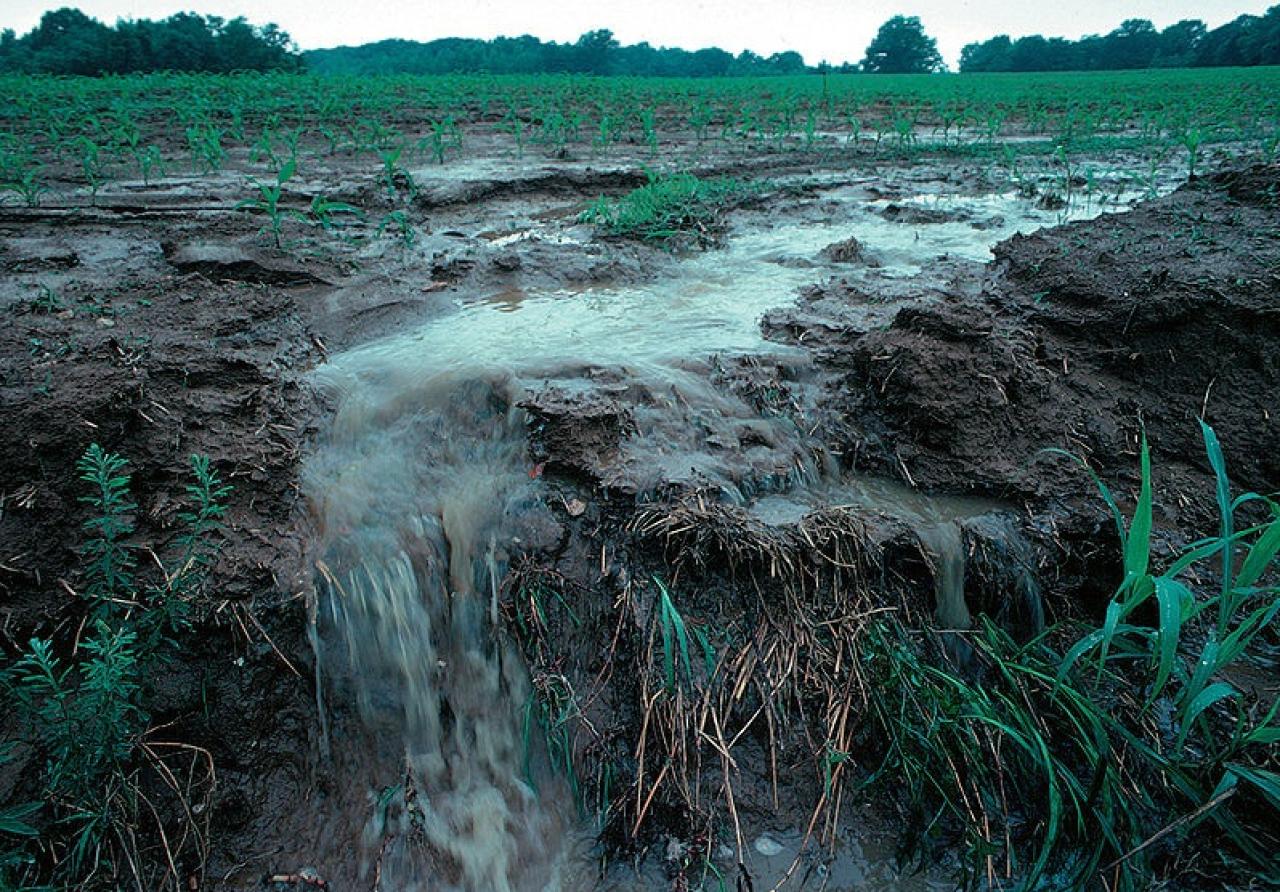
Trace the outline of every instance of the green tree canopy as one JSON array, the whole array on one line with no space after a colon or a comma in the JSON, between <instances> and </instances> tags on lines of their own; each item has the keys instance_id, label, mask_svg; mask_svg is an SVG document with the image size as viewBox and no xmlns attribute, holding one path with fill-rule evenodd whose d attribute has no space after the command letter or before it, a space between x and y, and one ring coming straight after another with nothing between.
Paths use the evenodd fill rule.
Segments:
<instances>
[{"instance_id":1,"label":"green tree canopy","mask_svg":"<svg viewBox=\"0 0 1280 892\"><path fill-rule=\"evenodd\" d=\"M927 35L919 18L897 15L885 22L867 48L862 67L864 71L876 73L929 73L941 70L943 65L935 40Z\"/></svg>"},{"instance_id":2,"label":"green tree canopy","mask_svg":"<svg viewBox=\"0 0 1280 892\"><path fill-rule=\"evenodd\" d=\"M44 13L39 25L21 38L9 30L0 35L0 71L68 75L120 74L162 70L227 72L241 70L297 70L303 64L288 35L274 25L253 26L242 18L230 19L181 12L163 20L121 20L112 28L73 8L64 8Z\"/></svg>"},{"instance_id":3,"label":"green tree canopy","mask_svg":"<svg viewBox=\"0 0 1280 892\"><path fill-rule=\"evenodd\" d=\"M960 71L1016 71L1093 70L1220 66L1280 65L1280 5L1269 8L1263 16L1243 15L1211 31L1201 20L1182 20L1158 32L1149 20L1129 19L1106 35L1088 35L1075 41L1031 35L1012 40L1003 35L964 47L961 54Z\"/></svg>"}]
</instances>

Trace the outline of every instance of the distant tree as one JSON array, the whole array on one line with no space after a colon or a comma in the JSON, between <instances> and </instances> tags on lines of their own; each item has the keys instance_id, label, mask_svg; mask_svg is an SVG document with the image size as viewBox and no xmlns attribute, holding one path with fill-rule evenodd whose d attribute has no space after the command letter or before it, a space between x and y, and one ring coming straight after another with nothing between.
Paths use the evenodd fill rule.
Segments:
<instances>
[{"instance_id":1,"label":"distant tree","mask_svg":"<svg viewBox=\"0 0 1280 892\"><path fill-rule=\"evenodd\" d=\"M792 51L788 51L771 55L764 61L773 74L787 75L802 74L807 70L803 58L799 53Z\"/></svg>"},{"instance_id":2,"label":"distant tree","mask_svg":"<svg viewBox=\"0 0 1280 892\"><path fill-rule=\"evenodd\" d=\"M1268 9L1260 21L1258 31L1255 48L1257 64L1272 65L1280 65L1280 4Z\"/></svg>"},{"instance_id":3,"label":"distant tree","mask_svg":"<svg viewBox=\"0 0 1280 892\"><path fill-rule=\"evenodd\" d=\"M288 35L273 24L258 28L241 19L226 21L218 17L181 12L162 21L121 21L112 29L74 9L66 8L45 13L37 27L19 39L11 31L0 37L0 70L57 74L94 75L163 70L223 72L237 70L297 70L302 60Z\"/></svg>"},{"instance_id":4,"label":"distant tree","mask_svg":"<svg viewBox=\"0 0 1280 892\"><path fill-rule=\"evenodd\" d=\"M1153 67L1185 67L1194 63L1197 51L1207 32L1205 24L1198 20L1183 20L1165 28L1160 34L1158 51L1152 62Z\"/></svg>"},{"instance_id":5,"label":"distant tree","mask_svg":"<svg viewBox=\"0 0 1280 892\"><path fill-rule=\"evenodd\" d=\"M736 57L721 49L712 47L691 52L685 49L656 47L644 42L621 47L610 31L602 30L586 33L573 43L544 42L529 35L514 38L500 37L490 40L446 38L423 43L393 39L360 46L309 51L304 55L309 68L320 74L362 74L385 73L437 74L467 72L514 73L571 72L634 76L707 77L733 75L769 75L802 73L809 70L798 53L784 51L766 59L748 51Z\"/></svg>"},{"instance_id":6,"label":"distant tree","mask_svg":"<svg viewBox=\"0 0 1280 892\"><path fill-rule=\"evenodd\" d=\"M1017 39L1010 49L1007 70L1017 72L1044 70L1049 68L1047 57L1049 50L1049 41L1041 35L1031 35Z\"/></svg>"},{"instance_id":7,"label":"distant tree","mask_svg":"<svg viewBox=\"0 0 1280 892\"><path fill-rule=\"evenodd\" d=\"M733 60L728 73L735 76L763 74L766 70L766 64L764 58L749 50L744 50Z\"/></svg>"},{"instance_id":8,"label":"distant tree","mask_svg":"<svg viewBox=\"0 0 1280 892\"><path fill-rule=\"evenodd\" d=\"M863 71L878 73L929 73L941 70L943 65L935 40L927 35L919 18L898 15L883 24L867 48L862 64Z\"/></svg>"},{"instance_id":9,"label":"distant tree","mask_svg":"<svg viewBox=\"0 0 1280 892\"><path fill-rule=\"evenodd\" d=\"M1248 51L1251 34L1258 17L1250 15L1243 15L1207 33L1199 46L1196 64L1204 66L1236 66L1250 64Z\"/></svg>"},{"instance_id":10,"label":"distant tree","mask_svg":"<svg viewBox=\"0 0 1280 892\"><path fill-rule=\"evenodd\" d=\"M5 29L0 35L0 71L25 72L29 70L30 66L29 50L19 41L15 32L11 29Z\"/></svg>"},{"instance_id":11,"label":"distant tree","mask_svg":"<svg viewBox=\"0 0 1280 892\"><path fill-rule=\"evenodd\" d=\"M692 52L691 66L688 74L695 76L722 76L726 74L733 62L732 54L720 48L707 48Z\"/></svg>"},{"instance_id":12,"label":"distant tree","mask_svg":"<svg viewBox=\"0 0 1280 892\"><path fill-rule=\"evenodd\" d=\"M608 69L609 59L612 52L618 49L619 45L611 31L607 29L600 29L583 34L576 43L576 59L571 69L585 73L606 74Z\"/></svg>"},{"instance_id":13,"label":"distant tree","mask_svg":"<svg viewBox=\"0 0 1280 892\"><path fill-rule=\"evenodd\" d=\"M991 72L1008 70L1009 58L1013 42L1008 35L999 35L984 42L968 44L962 48L960 59L960 70L966 72Z\"/></svg>"},{"instance_id":14,"label":"distant tree","mask_svg":"<svg viewBox=\"0 0 1280 892\"><path fill-rule=\"evenodd\" d=\"M36 28L23 39L31 53L32 64L35 71L59 74L95 75L112 70L107 53L110 29L75 9L63 8L45 13Z\"/></svg>"},{"instance_id":15,"label":"distant tree","mask_svg":"<svg viewBox=\"0 0 1280 892\"><path fill-rule=\"evenodd\" d=\"M1098 67L1108 70L1137 69L1149 67L1159 49L1160 43L1160 35L1151 22L1143 19L1130 19L1123 22L1120 27L1106 36L1103 43L1103 51Z\"/></svg>"}]
</instances>

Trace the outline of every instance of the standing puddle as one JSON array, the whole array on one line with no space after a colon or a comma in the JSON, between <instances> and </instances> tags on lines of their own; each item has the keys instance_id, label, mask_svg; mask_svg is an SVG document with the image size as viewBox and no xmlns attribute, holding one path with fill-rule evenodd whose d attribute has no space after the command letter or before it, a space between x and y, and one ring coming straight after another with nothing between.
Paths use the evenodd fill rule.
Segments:
<instances>
[{"instance_id":1,"label":"standing puddle","mask_svg":"<svg viewBox=\"0 0 1280 892\"><path fill-rule=\"evenodd\" d=\"M523 395L549 381L590 389L601 375L666 396L648 416L636 414L639 437L668 405L705 424L731 417L769 426L779 443L801 441L789 422L768 418L706 382L705 362L716 353L762 353L804 361L802 351L765 341L757 321L766 310L790 301L795 289L824 275L819 269L777 262L781 256L813 256L829 243L852 234L892 261L882 272L906 276L943 252L986 259L990 247L1022 220L1028 230L1045 222L1018 201L985 198L1006 217L1000 227L979 230L965 222L906 227L851 201L846 219L815 225L787 225L740 235L728 248L684 260L673 279L649 286L554 293L512 292L466 305L409 333L336 356L314 374L319 388L337 401L334 422L306 466L306 486L322 532L321 594L316 635L317 666L333 696L355 702L360 722L335 725L330 737L332 769L338 788L322 817L332 862L342 865L350 882L386 890L457 890L463 892L636 888L633 882L600 881L569 797L549 779L527 777L524 713L531 689L519 656L499 632L497 587L511 558L550 526L526 454ZM827 505L851 498L910 520L937 561L940 618L964 626L963 559L954 509L905 491L863 487L856 496L830 491ZM790 888L906 888L867 859L850 855L855 863L842 869L854 885L790 883ZM757 503L782 519L799 509L780 503Z\"/></svg>"}]
</instances>

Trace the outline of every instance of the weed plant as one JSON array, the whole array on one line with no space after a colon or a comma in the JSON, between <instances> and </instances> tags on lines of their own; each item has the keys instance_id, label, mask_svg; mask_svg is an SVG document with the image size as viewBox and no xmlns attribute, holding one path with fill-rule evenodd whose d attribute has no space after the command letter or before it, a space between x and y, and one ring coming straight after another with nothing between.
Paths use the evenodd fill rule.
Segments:
<instances>
[{"instance_id":1,"label":"weed plant","mask_svg":"<svg viewBox=\"0 0 1280 892\"><path fill-rule=\"evenodd\" d=\"M27 888L40 879L58 888L185 888L188 877L176 875L176 853L160 821L153 775L181 801L187 792L157 753L165 744L151 739L143 679L166 661L174 646L173 635L189 627L189 608L216 553L229 489L202 455L191 457L192 482L187 486L188 507L178 515L183 527L172 558L149 583L138 578L130 481L124 458L93 444L76 465L87 492L80 499L92 509L81 553L84 559L82 598L87 602L86 633L70 645L37 636L3 676L4 689L31 733L30 744L44 757L39 780L43 803L12 806L0 813L0 838L7 847L0 859L0 889ZM146 847L144 832L148 824L156 828L160 851ZM203 841L196 830L194 847L202 853Z\"/></svg>"},{"instance_id":2,"label":"weed plant","mask_svg":"<svg viewBox=\"0 0 1280 892\"><path fill-rule=\"evenodd\" d=\"M581 215L582 221L592 223L611 235L664 243L680 238L691 239L699 245L710 242L721 225L723 211L729 205L761 191L761 186L730 177L704 179L688 173L665 175L651 173L647 184L632 191L616 201L601 197Z\"/></svg>"}]
</instances>

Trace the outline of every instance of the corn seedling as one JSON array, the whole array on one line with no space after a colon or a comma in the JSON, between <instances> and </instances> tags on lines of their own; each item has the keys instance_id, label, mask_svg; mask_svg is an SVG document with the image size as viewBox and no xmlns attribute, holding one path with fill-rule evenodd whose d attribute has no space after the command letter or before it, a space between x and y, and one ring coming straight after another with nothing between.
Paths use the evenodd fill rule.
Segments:
<instances>
[{"instance_id":1,"label":"corn seedling","mask_svg":"<svg viewBox=\"0 0 1280 892\"><path fill-rule=\"evenodd\" d=\"M438 164L444 164L446 153L449 149L461 150L462 144L462 132L451 115L444 118L430 122L428 135L418 142L419 150L428 149L433 161Z\"/></svg>"},{"instance_id":2,"label":"corn seedling","mask_svg":"<svg viewBox=\"0 0 1280 892\"><path fill-rule=\"evenodd\" d=\"M30 208L39 207L42 199L50 190L44 180L44 170L42 166L37 164L31 164L18 172L14 178L9 180L4 183L1 191L12 192L19 198L24 206Z\"/></svg>"},{"instance_id":3,"label":"corn seedling","mask_svg":"<svg viewBox=\"0 0 1280 892\"><path fill-rule=\"evenodd\" d=\"M1186 149L1188 157L1188 178L1193 179L1196 175L1196 167L1199 156L1200 148L1204 140L1202 130L1197 127L1189 127L1181 134L1180 143Z\"/></svg>"},{"instance_id":4,"label":"corn seedling","mask_svg":"<svg viewBox=\"0 0 1280 892\"><path fill-rule=\"evenodd\" d=\"M223 133L221 129L209 124L187 128L186 134L188 146L194 170L210 173L220 170L225 158L225 150L222 144Z\"/></svg>"},{"instance_id":5,"label":"corn seedling","mask_svg":"<svg viewBox=\"0 0 1280 892\"><path fill-rule=\"evenodd\" d=\"M406 149L402 143L392 146L377 149L377 154L382 165L381 180L388 197L393 201L397 198L399 189L403 187L411 196L415 191L415 185L411 174L399 163Z\"/></svg>"},{"instance_id":6,"label":"corn seedling","mask_svg":"<svg viewBox=\"0 0 1280 892\"><path fill-rule=\"evenodd\" d=\"M344 218L361 222L364 218L364 214L359 208L344 202L330 200L321 195L315 195L311 201L308 212L309 220L326 232L332 232L343 229L344 223Z\"/></svg>"},{"instance_id":7,"label":"corn seedling","mask_svg":"<svg viewBox=\"0 0 1280 892\"><path fill-rule=\"evenodd\" d=\"M153 176L158 175L163 176L165 172L165 166L159 148L153 145L149 145L135 150L133 156L145 185L150 185Z\"/></svg>"},{"instance_id":8,"label":"corn seedling","mask_svg":"<svg viewBox=\"0 0 1280 892\"><path fill-rule=\"evenodd\" d=\"M378 233L380 237L389 232L393 233L400 239L402 246L405 250L411 249L416 241L416 231L404 210L396 210L387 214L379 224Z\"/></svg>"},{"instance_id":9,"label":"corn seedling","mask_svg":"<svg viewBox=\"0 0 1280 892\"><path fill-rule=\"evenodd\" d=\"M39 292L38 296L30 300L27 305L29 312L35 315L51 315L62 311L65 307L59 294L47 285L42 283L38 287Z\"/></svg>"},{"instance_id":10,"label":"corn seedling","mask_svg":"<svg viewBox=\"0 0 1280 892\"><path fill-rule=\"evenodd\" d=\"M267 216L267 222L263 229L271 234L274 246L278 249L282 248L282 234L284 221L290 217L305 219L299 212L281 206L283 187L296 173L296 165L291 161L287 161L276 175L274 183L266 184L255 181L253 185L259 190L258 198L241 200L234 208L261 214Z\"/></svg>"},{"instance_id":11,"label":"corn seedling","mask_svg":"<svg viewBox=\"0 0 1280 892\"><path fill-rule=\"evenodd\" d=\"M96 204L97 195L106 179L106 169L100 146L89 137L79 137L76 142L82 174L90 191L91 203Z\"/></svg>"}]
</instances>

